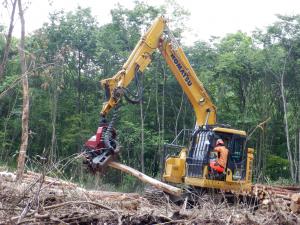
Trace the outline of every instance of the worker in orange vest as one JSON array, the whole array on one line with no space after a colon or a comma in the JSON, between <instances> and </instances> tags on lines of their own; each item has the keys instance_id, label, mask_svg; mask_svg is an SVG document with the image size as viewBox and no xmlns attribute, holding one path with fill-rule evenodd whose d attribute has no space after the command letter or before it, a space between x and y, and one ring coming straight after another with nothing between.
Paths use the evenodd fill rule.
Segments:
<instances>
[{"instance_id":1,"label":"worker in orange vest","mask_svg":"<svg viewBox=\"0 0 300 225\"><path fill-rule=\"evenodd\" d=\"M218 157L216 161L212 161L210 162L210 166L211 168L219 173L223 173L225 168L226 168L227 163L228 153L229 152L227 148L226 148L222 139L218 139L216 143L216 145L213 151L217 153L218 155Z\"/></svg>"}]
</instances>

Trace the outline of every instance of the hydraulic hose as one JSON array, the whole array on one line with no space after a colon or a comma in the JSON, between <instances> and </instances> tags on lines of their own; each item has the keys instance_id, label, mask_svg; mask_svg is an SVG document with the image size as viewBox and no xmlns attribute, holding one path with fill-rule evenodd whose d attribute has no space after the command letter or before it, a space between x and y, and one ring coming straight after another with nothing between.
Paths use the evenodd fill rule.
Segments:
<instances>
[{"instance_id":1,"label":"hydraulic hose","mask_svg":"<svg viewBox=\"0 0 300 225\"><path fill-rule=\"evenodd\" d=\"M111 145L111 141L113 141L117 146L117 144L116 140L112 140L111 137L111 136L113 129L114 124L117 119L117 117L119 109L120 106L116 106L116 107L113 114L112 118L107 128L104 136L104 141L103 139L106 148L109 149L109 150L114 152L116 148L116 145L115 147Z\"/></svg>"},{"instance_id":2,"label":"hydraulic hose","mask_svg":"<svg viewBox=\"0 0 300 225\"><path fill-rule=\"evenodd\" d=\"M132 104L138 104L142 101L143 95L143 73L139 71L139 67L138 65L135 69L135 77L134 75L135 84L137 88L137 92L138 93L134 94L127 88L123 88L124 92L124 96L127 101ZM139 78L140 76L141 78L141 79Z\"/></svg>"}]
</instances>

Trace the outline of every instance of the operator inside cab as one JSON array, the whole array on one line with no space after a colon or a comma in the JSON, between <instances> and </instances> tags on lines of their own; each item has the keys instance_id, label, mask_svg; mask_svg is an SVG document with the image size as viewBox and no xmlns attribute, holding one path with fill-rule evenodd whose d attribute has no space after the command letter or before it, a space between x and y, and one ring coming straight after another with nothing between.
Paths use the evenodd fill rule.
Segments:
<instances>
[{"instance_id":1,"label":"operator inside cab","mask_svg":"<svg viewBox=\"0 0 300 225\"><path fill-rule=\"evenodd\" d=\"M222 139L218 139L216 142L216 144L214 150L212 151L212 155L215 155L215 159L214 157L211 157L210 164L211 169L212 169L218 172L219 173L223 173L226 167L227 163L228 154L228 150L225 146L224 142Z\"/></svg>"}]
</instances>

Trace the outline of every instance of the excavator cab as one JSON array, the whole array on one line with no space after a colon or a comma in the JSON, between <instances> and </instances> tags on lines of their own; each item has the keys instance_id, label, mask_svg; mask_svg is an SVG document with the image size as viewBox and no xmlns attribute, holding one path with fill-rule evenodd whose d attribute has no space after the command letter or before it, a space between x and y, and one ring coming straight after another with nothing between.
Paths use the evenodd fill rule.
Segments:
<instances>
[{"instance_id":1,"label":"excavator cab","mask_svg":"<svg viewBox=\"0 0 300 225\"><path fill-rule=\"evenodd\" d=\"M175 183L184 183L191 186L207 188L246 190L250 189L251 185L251 173L253 157L253 149L247 149L245 145L246 139L246 133L243 131L222 127L200 127L193 132L189 148L183 148L179 155L168 157L165 161L165 169L163 177L165 181ZM226 147L229 151L227 161L227 165L223 173L219 173L210 168L209 163L210 165L211 160L216 160L213 150L216 144L217 139L221 139L223 140Z\"/></svg>"}]
</instances>

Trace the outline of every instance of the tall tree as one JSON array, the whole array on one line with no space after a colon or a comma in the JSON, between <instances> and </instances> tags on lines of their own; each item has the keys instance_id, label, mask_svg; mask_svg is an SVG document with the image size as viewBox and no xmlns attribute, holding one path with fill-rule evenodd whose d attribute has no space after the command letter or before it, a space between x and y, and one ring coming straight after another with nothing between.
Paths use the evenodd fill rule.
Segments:
<instances>
[{"instance_id":1,"label":"tall tree","mask_svg":"<svg viewBox=\"0 0 300 225\"><path fill-rule=\"evenodd\" d=\"M8 56L10 51L10 47L12 38L12 36L14 25L15 12L17 0L14 0L12 3L12 8L10 18L10 22L8 32L6 38L6 42L4 51L1 64L0 65L0 81L3 79L4 75L5 68L8 60Z\"/></svg>"},{"instance_id":2,"label":"tall tree","mask_svg":"<svg viewBox=\"0 0 300 225\"><path fill-rule=\"evenodd\" d=\"M26 62L25 51L25 24L24 13L21 0L18 0L19 15L21 24L21 35L19 47L19 51L21 68L22 75L23 97L23 101L22 122L22 131L21 144L19 152L17 170L17 179L18 181L22 180L24 171L25 162L28 143L28 135L29 113L29 93L28 74Z\"/></svg>"}]
</instances>

